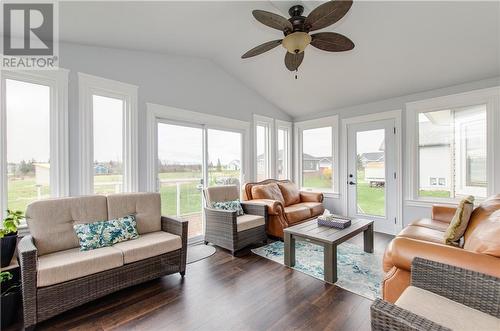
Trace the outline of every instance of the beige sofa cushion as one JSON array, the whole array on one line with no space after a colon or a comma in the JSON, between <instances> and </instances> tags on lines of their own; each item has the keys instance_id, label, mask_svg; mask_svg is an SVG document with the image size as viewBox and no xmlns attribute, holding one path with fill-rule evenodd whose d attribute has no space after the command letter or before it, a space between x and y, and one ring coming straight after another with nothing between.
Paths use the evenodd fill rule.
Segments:
<instances>
[{"instance_id":1,"label":"beige sofa cushion","mask_svg":"<svg viewBox=\"0 0 500 331\"><path fill-rule=\"evenodd\" d=\"M245 215L238 216L236 222L237 220L237 232L239 232L254 228L265 224L265 220L263 216L256 215L244 214Z\"/></svg>"},{"instance_id":2,"label":"beige sofa cushion","mask_svg":"<svg viewBox=\"0 0 500 331\"><path fill-rule=\"evenodd\" d=\"M428 291L416 287L410 286L404 291L395 304L400 307L405 309L418 315L426 318L442 326L455 330L500 330L500 319L451 300Z\"/></svg>"},{"instance_id":3,"label":"beige sofa cushion","mask_svg":"<svg viewBox=\"0 0 500 331\"><path fill-rule=\"evenodd\" d=\"M161 230L161 201L159 193L144 193L111 194L107 196L108 215L109 219L113 219L123 217L131 214L135 215L139 234L144 234Z\"/></svg>"},{"instance_id":4,"label":"beige sofa cushion","mask_svg":"<svg viewBox=\"0 0 500 331\"><path fill-rule=\"evenodd\" d=\"M140 235L139 238L115 244L112 248L119 250L123 253L123 259L125 264L145 259L167 253L181 248L182 244L181 237L173 234L161 231Z\"/></svg>"},{"instance_id":5,"label":"beige sofa cushion","mask_svg":"<svg viewBox=\"0 0 500 331\"><path fill-rule=\"evenodd\" d=\"M40 256L38 260L37 285L39 287L48 286L64 282L118 267L123 266L123 259L121 251L112 247L106 247L87 251L81 251L77 248L61 251Z\"/></svg>"},{"instance_id":6,"label":"beige sofa cushion","mask_svg":"<svg viewBox=\"0 0 500 331\"><path fill-rule=\"evenodd\" d=\"M63 198L43 200L33 202L27 207L26 216L27 223L31 234L37 247L39 256L55 252L69 249L79 247L79 242L77 237L73 228L73 223L88 223L107 219L107 205L105 196L94 195L90 196Z\"/></svg>"}]
</instances>

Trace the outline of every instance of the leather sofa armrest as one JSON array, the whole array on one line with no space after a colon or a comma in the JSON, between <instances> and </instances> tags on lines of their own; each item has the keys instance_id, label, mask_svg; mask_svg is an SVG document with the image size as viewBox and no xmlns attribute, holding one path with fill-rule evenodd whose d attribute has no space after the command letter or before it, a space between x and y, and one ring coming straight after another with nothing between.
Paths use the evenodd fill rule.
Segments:
<instances>
[{"instance_id":1,"label":"leather sofa armrest","mask_svg":"<svg viewBox=\"0 0 500 331\"><path fill-rule=\"evenodd\" d=\"M389 246L386 253L385 259L389 259L389 261L384 261L385 267L390 263L398 268L409 271L411 270L411 266L414 258L417 257L475 271L500 278L500 259L486 254L480 254L465 250L461 248L407 238L400 237L394 239Z\"/></svg>"},{"instance_id":2,"label":"leather sofa armrest","mask_svg":"<svg viewBox=\"0 0 500 331\"><path fill-rule=\"evenodd\" d=\"M450 223L452 219L455 214L457 208L456 207L441 205L434 205L432 206L432 210L431 219L443 222Z\"/></svg>"},{"instance_id":3,"label":"leather sofa armrest","mask_svg":"<svg viewBox=\"0 0 500 331\"><path fill-rule=\"evenodd\" d=\"M22 288L24 322L25 326L35 325L37 322L36 310L37 300L37 251L34 241L31 235L27 235L20 240L17 247L20 266Z\"/></svg>"},{"instance_id":4,"label":"leather sofa armrest","mask_svg":"<svg viewBox=\"0 0 500 331\"><path fill-rule=\"evenodd\" d=\"M324 198L324 197L323 193L301 191L300 194L300 201L303 202L322 202Z\"/></svg>"},{"instance_id":5,"label":"leather sofa armrest","mask_svg":"<svg viewBox=\"0 0 500 331\"><path fill-rule=\"evenodd\" d=\"M267 206L267 211L269 215L280 215L284 213L284 207L282 203L280 201L268 199L252 199L254 200L250 200L247 202L252 204L259 205L263 205Z\"/></svg>"}]
</instances>

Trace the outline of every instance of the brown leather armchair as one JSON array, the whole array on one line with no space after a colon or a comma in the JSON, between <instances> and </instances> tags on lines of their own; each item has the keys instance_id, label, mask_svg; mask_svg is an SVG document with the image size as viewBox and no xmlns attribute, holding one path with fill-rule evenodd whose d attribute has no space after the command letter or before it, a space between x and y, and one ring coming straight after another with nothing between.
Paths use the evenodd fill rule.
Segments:
<instances>
[{"instance_id":1,"label":"brown leather armchair","mask_svg":"<svg viewBox=\"0 0 500 331\"><path fill-rule=\"evenodd\" d=\"M464 244L462 248L444 244L444 233L455 213L456 208L445 206L433 206L431 219L420 219L413 222L399 233L391 242L387 248L384 256L383 267L386 273L382 285L383 298L388 301L394 303L410 283L411 265L414 258L419 257L498 277L500 277L500 194L490 197L474 209L464 236Z\"/></svg>"},{"instance_id":2,"label":"brown leather armchair","mask_svg":"<svg viewBox=\"0 0 500 331\"><path fill-rule=\"evenodd\" d=\"M299 224L317 216L322 214L324 210L322 193L306 192L301 192L295 184L288 180L279 180L270 179L255 183L248 183L244 185L243 200L251 201L254 204L263 204L267 206L268 210L268 221L266 230L269 235L281 238L283 238L283 229L293 225Z\"/></svg>"}]
</instances>

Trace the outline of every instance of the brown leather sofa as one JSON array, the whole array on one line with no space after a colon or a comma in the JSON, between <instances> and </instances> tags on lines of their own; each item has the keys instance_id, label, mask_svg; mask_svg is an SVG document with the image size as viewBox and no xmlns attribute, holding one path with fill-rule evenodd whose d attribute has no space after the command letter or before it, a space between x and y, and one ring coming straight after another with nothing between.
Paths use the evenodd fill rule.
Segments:
<instances>
[{"instance_id":1,"label":"brown leather sofa","mask_svg":"<svg viewBox=\"0 0 500 331\"><path fill-rule=\"evenodd\" d=\"M255 183L248 183L244 185L243 200L251 200L252 203L265 204L268 208L268 221L266 229L267 233L272 236L283 238L283 229L293 225L299 224L323 213L324 212L323 199L323 193L304 192L299 191L298 187L292 182L288 180L279 180L269 179Z\"/></svg>"},{"instance_id":2,"label":"brown leather sofa","mask_svg":"<svg viewBox=\"0 0 500 331\"><path fill-rule=\"evenodd\" d=\"M500 277L500 193L487 199L474 209L464 236L464 243L463 248L456 247L444 244L443 235L455 213L455 207L433 205L431 219L424 218L415 221L401 231L391 242L386 250L383 261L385 276L382 284L383 298L388 301L394 303L409 285L412 260L416 257L420 257L497 277Z\"/></svg>"}]
</instances>

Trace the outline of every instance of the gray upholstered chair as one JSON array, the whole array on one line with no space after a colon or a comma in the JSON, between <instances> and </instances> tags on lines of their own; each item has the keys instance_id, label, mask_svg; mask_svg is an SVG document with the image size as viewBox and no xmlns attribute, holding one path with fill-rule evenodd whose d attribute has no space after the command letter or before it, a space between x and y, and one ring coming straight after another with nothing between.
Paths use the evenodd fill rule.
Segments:
<instances>
[{"instance_id":1,"label":"gray upholstered chair","mask_svg":"<svg viewBox=\"0 0 500 331\"><path fill-rule=\"evenodd\" d=\"M224 186L216 186L207 188L204 190L206 205L204 209L206 219L205 244L212 243L228 250L234 255L235 252L251 244L267 242L266 227L268 217L267 212L267 207L262 204L254 204L246 202L242 202L242 207L245 214L237 217L237 212L211 208L214 202L219 202L235 200L240 198L238 187L234 185L226 185Z\"/></svg>"},{"instance_id":2,"label":"gray upholstered chair","mask_svg":"<svg viewBox=\"0 0 500 331\"><path fill-rule=\"evenodd\" d=\"M416 257L412 262L411 271L411 285L406 288L395 304L377 298L371 307L371 323L373 331L398 330L404 331L409 330L435 331L454 330L500 330L500 278L457 267Z\"/></svg>"}]
</instances>

